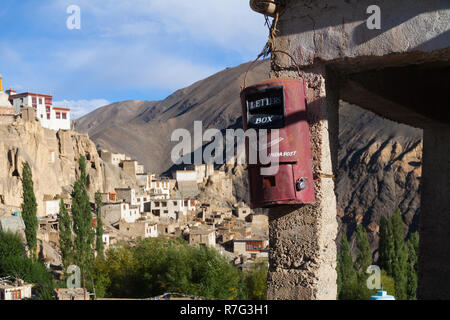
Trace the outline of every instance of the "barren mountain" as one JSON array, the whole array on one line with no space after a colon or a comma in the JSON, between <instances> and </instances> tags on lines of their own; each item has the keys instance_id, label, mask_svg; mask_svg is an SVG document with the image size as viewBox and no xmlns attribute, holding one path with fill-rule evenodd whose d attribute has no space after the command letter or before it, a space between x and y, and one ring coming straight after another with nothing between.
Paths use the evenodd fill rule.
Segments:
<instances>
[{"instance_id":1,"label":"barren mountain","mask_svg":"<svg viewBox=\"0 0 450 320\"><path fill-rule=\"evenodd\" d=\"M172 166L171 151L176 142L171 142L171 133L178 128L186 128L193 134L194 121L202 121L203 130L212 127L221 129L236 125L241 116L239 94L244 74L248 70L249 64L244 64L234 68L229 68L191 86L177 91L161 102L147 102L129 101L117 103L103 107L79 119L74 122L75 129L79 132L87 133L100 146L112 151L126 153L140 161L148 171L159 173L166 171ZM267 62L257 62L247 77L247 83L256 82L266 78L269 70Z\"/></svg>"},{"instance_id":2,"label":"barren mountain","mask_svg":"<svg viewBox=\"0 0 450 320\"><path fill-rule=\"evenodd\" d=\"M369 232L373 249L377 244L377 234L380 214L391 214L397 206L401 209L410 231L416 231L419 205L419 187L421 172L421 131L417 129L386 120L360 108L342 102L340 110L340 140L339 163L340 170L337 185L339 219L342 223L341 232L345 232L353 239L356 225L363 223ZM211 127L222 129L241 126L241 115L239 93L244 73L250 64L244 64L234 68L230 68L198 82L189 87L177 91L166 99L158 102L126 101L103 107L74 122L76 130L82 132L88 132L91 138L99 145L113 151L127 153L145 165L148 171L159 173L167 171L172 165L170 155L173 144L170 140L172 131L177 128L185 128L193 132L193 122L199 120L203 121L203 129ZM235 196L239 200L247 200L247 188L246 173L242 168L228 167L227 172L234 177ZM253 83L267 78L269 67L267 60L256 64L254 69L249 73L248 83Z\"/></svg>"}]
</instances>

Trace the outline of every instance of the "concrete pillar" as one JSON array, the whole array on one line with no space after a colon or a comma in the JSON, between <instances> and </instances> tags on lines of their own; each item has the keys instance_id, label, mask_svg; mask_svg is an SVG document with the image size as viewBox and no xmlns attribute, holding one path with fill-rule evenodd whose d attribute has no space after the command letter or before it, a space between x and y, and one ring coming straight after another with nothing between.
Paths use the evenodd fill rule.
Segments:
<instances>
[{"instance_id":1,"label":"concrete pillar","mask_svg":"<svg viewBox=\"0 0 450 320\"><path fill-rule=\"evenodd\" d=\"M420 220L419 269L418 299L450 299L450 197L450 127L442 125L430 128L425 128L423 134L424 143L423 152L423 166Z\"/></svg>"},{"instance_id":2,"label":"concrete pillar","mask_svg":"<svg viewBox=\"0 0 450 320\"><path fill-rule=\"evenodd\" d=\"M268 299L314 300L337 299L336 248L335 239L337 234L336 203L336 198L334 190L334 181L330 178L322 178L318 177L315 181L315 186L317 202L313 205L284 206L272 208L269 213L270 257L270 264L268 280ZM320 66L301 74L307 80L307 111L310 128L314 173L335 174L332 167L336 168L338 140L338 94L332 73L327 73L324 66ZM287 70L272 72L273 77L299 77L297 73Z\"/></svg>"}]
</instances>

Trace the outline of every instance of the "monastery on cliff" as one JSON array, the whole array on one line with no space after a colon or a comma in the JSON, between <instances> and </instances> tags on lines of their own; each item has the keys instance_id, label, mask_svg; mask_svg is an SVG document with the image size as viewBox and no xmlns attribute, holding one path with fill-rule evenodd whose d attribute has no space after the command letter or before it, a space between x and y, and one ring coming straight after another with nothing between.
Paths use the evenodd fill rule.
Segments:
<instances>
[{"instance_id":1,"label":"monastery on cliff","mask_svg":"<svg viewBox=\"0 0 450 320\"><path fill-rule=\"evenodd\" d=\"M28 109L32 108L37 119L39 120L42 127L53 130L68 130L71 128L70 113L70 108L64 108L54 107L52 103L52 96L44 94L27 92L18 94L15 90L10 89L3 92L2 79L0 74L0 113L2 117L18 115L23 112L24 108Z\"/></svg>"}]
</instances>

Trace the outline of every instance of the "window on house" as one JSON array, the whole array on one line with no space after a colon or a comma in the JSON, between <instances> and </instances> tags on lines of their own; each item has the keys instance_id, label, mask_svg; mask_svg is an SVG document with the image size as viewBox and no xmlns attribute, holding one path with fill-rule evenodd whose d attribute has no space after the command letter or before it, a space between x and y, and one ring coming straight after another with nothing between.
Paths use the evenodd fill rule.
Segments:
<instances>
[{"instance_id":1,"label":"window on house","mask_svg":"<svg viewBox=\"0 0 450 320\"><path fill-rule=\"evenodd\" d=\"M39 104L43 104L43 98L39 98Z\"/></svg>"},{"instance_id":2,"label":"window on house","mask_svg":"<svg viewBox=\"0 0 450 320\"><path fill-rule=\"evenodd\" d=\"M14 300L20 300L21 298L21 291L19 290L15 290L11 292L11 299Z\"/></svg>"},{"instance_id":3,"label":"window on house","mask_svg":"<svg viewBox=\"0 0 450 320\"><path fill-rule=\"evenodd\" d=\"M60 119L61 117L61 113L60 112L56 112L56 119Z\"/></svg>"},{"instance_id":4,"label":"window on house","mask_svg":"<svg viewBox=\"0 0 450 320\"><path fill-rule=\"evenodd\" d=\"M50 113L47 113L47 118L49 121L50 117Z\"/></svg>"},{"instance_id":5,"label":"window on house","mask_svg":"<svg viewBox=\"0 0 450 320\"><path fill-rule=\"evenodd\" d=\"M32 104L37 104L37 98L36 97L32 97Z\"/></svg>"},{"instance_id":6,"label":"window on house","mask_svg":"<svg viewBox=\"0 0 450 320\"><path fill-rule=\"evenodd\" d=\"M167 207L167 202L162 202L162 206L165 207Z\"/></svg>"},{"instance_id":7,"label":"window on house","mask_svg":"<svg viewBox=\"0 0 450 320\"><path fill-rule=\"evenodd\" d=\"M67 119L67 114L66 113L62 113L62 119Z\"/></svg>"}]
</instances>

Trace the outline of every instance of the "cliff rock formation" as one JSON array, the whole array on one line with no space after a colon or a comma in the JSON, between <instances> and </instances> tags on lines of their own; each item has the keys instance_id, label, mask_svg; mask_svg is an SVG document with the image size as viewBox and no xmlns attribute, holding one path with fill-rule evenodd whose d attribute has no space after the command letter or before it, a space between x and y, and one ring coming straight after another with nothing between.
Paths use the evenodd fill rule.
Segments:
<instances>
[{"instance_id":1,"label":"cliff rock formation","mask_svg":"<svg viewBox=\"0 0 450 320\"><path fill-rule=\"evenodd\" d=\"M21 182L23 161L28 161L32 169L36 197L38 204L38 216L44 215L44 195L56 196L62 194L71 194L72 186L79 174L78 159L81 155L85 155L87 162L88 189L91 198L97 190L104 192L114 191L115 187L124 187L135 184L135 180L123 173L121 169L105 163L100 159L94 143L90 140L87 134L79 134L73 131L55 131L42 128L38 121L24 121L19 117L14 122L7 124L0 124L0 214L5 214L12 210L18 210L22 202L22 187Z\"/></svg>"}]
</instances>

